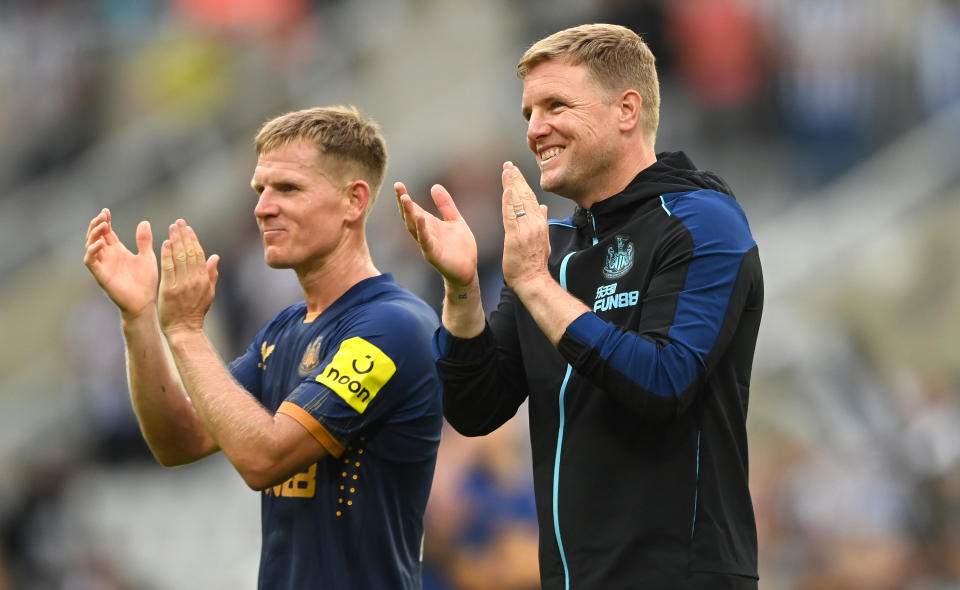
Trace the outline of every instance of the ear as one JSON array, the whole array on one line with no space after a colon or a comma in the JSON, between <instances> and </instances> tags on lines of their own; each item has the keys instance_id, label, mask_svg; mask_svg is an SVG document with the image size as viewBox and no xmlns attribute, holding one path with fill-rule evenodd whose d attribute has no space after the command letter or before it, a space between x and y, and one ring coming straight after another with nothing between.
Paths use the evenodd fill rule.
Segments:
<instances>
[{"instance_id":1,"label":"ear","mask_svg":"<svg viewBox=\"0 0 960 590\"><path fill-rule=\"evenodd\" d=\"M345 219L348 223L352 223L358 220L364 218L371 199L371 193L369 185L363 179L355 179L348 184L345 190L347 199L345 215Z\"/></svg>"},{"instance_id":2,"label":"ear","mask_svg":"<svg viewBox=\"0 0 960 590\"><path fill-rule=\"evenodd\" d=\"M622 92L617 99L618 111L618 119L619 129L624 132L632 131L633 129L641 127L641 115L642 98L636 90L629 89Z\"/></svg>"}]
</instances>

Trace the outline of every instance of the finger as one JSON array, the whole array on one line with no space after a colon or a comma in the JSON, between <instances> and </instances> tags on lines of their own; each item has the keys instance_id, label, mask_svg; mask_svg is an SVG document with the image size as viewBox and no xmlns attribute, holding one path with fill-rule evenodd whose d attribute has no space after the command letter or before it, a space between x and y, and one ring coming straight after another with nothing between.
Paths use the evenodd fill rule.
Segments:
<instances>
[{"instance_id":1,"label":"finger","mask_svg":"<svg viewBox=\"0 0 960 590\"><path fill-rule=\"evenodd\" d=\"M505 163L501 178L504 191L503 196L505 206L509 205L510 211L514 217L527 213L525 206L516 188L511 170L508 166L509 163Z\"/></svg>"},{"instance_id":2,"label":"finger","mask_svg":"<svg viewBox=\"0 0 960 590\"><path fill-rule=\"evenodd\" d=\"M86 243L88 246L94 242L100 240L104 240L108 229L106 221L99 217L91 221L91 226L88 230L86 239ZM93 224L98 221L99 219L99 223Z\"/></svg>"},{"instance_id":3,"label":"finger","mask_svg":"<svg viewBox=\"0 0 960 590\"><path fill-rule=\"evenodd\" d=\"M396 196L398 208L402 219L405 215L402 196L409 195L405 186L402 182L394 182L394 188Z\"/></svg>"},{"instance_id":4,"label":"finger","mask_svg":"<svg viewBox=\"0 0 960 590\"><path fill-rule=\"evenodd\" d=\"M174 260L173 246L171 240L164 240L161 246L161 275L160 280L161 286L172 286L176 285L176 266Z\"/></svg>"},{"instance_id":5,"label":"finger","mask_svg":"<svg viewBox=\"0 0 960 590\"><path fill-rule=\"evenodd\" d=\"M107 207L102 210L104 215L106 224L106 230L104 234L104 238L107 245L111 245L120 241L112 226L112 213Z\"/></svg>"},{"instance_id":6,"label":"finger","mask_svg":"<svg viewBox=\"0 0 960 590\"><path fill-rule=\"evenodd\" d=\"M521 200L523 208L534 210L539 204L536 195L523 176L519 168L511 162L507 161L504 166L509 178L509 181L517 193L517 197Z\"/></svg>"},{"instance_id":7,"label":"finger","mask_svg":"<svg viewBox=\"0 0 960 590\"><path fill-rule=\"evenodd\" d=\"M183 240L188 265L193 266L204 263L206 258L195 232L191 226L185 224L181 226L181 236Z\"/></svg>"},{"instance_id":8,"label":"finger","mask_svg":"<svg viewBox=\"0 0 960 590\"><path fill-rule=\"evenodd\" d=\"M180 222L183 220L179 220L170 226L169 237L171 244L173 259L174 264L177 266L178 271L186 264L186 255L183 238L181 234L181 227Z\"/></svg>"},{"instance_id":9,"label":"finger","mask_svg":"<svg viewBox=\"0 0 960 590\"><path fill-rule=\"evenodd\" d=\"M461 217L450 193L440 184L436 184L431 187L431 195L439 213L445 221L461 220Z\"/></svg>"},{"instance_id":10,"label":"finger","mask_svg":"<svg viewBox=\"0 0 960 590\"><path fill-rule=\"evenodd\" d=\"M100 255L105 245L103 239L98 239L92 243L87 245L84 258L84 263L87 267L92 268L92 266L99 262Z\"/></svg>"},{"instance_id":11,"label":"finger","mask_svg":"<svg viewBox=\"0 0 960 590\"><path fill-rule=\"evenodd\" d=\"M422 209L406 194L399 196L399 202L402 218L408 231L413 237L417 238L417 219L423 216Z\"/></svg>"},{"instance_id":12,"label":"finger","mask_svg":"<svg viewBox=\"0 0 960 590\"><path fill-rule=\"evenodd\" d=\"M106 215L105 213L106 209L102 209L96 216L92 218L88 226L86 237L87 242L89 243L96 228L106 221ZM93 238L94 240L97 238Z\"/></svg>"},{"instance_id":13,"label":"finger","mask_svg":"<svg viewBox=\"0 0 960 590\"><path fill-rule=\"evenodd\" d=\"M433 244L430 233L427 228L427 222L426 213L416 216L415 222L414 235L421 250L425 254L432 254L433 250Z\"/></svg>"},{"instance_id":14,"label":"finger","mask_svg":"<svg viewBox=\"0 0 960 590\"><path fill-rule=\"evenodd\" d=\"M151 227L149 221L143 220L137 225L135 236L138 253L138 255L153 254L153 240Z\"/></svg>"},{"instance_id":15,"label":"finger","mask_svg":"<svg viewBox=\"0 0 960 590\"><path fill-rule=\"evenodd\" d=\"M211 284L215 288L219 275L218 265L220 258L218 254L213 254L206 261L206 269Z\"/></svg>"},{"instance_id":16,"label":"finger","mask_svg":"<svg viewBox=\"0 0 960 590\"><path fill-rule=\"evenodd\" d=\"M515 192L512 187L508 187L503 191L501 206L502 219L505 231L511 231L517 227L518 219L522 217L524 212L522 208L518 206Z\"/></svg>"}]
</instances>

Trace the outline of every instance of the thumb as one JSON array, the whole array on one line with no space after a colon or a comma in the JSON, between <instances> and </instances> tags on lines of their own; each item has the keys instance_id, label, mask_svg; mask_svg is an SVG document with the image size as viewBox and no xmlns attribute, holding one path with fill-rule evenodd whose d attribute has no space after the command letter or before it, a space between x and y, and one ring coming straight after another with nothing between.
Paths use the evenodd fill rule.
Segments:
<instances>
[{"instance_id":1,"label":"thumb","mask_svg":"<svg viewBox=\"0 0 960 590\"><path fill-rule=\"evenodd\" d=\"M218 265L220 258L218 254L213 254L207 259L206 264L209 279L212 285L216 285L219 275Z\"/></svg>"},{"instance_id":2,"label":"thumb","mask_svg":"<svg viewBox=\"0 0 960 590\"><path fill-rule=\"evenodd\" d=\"M430 192L437 210L445 221L460 220L460 215L451 195L441 184L435 184L431 188Z\"/></svg>"},{"instance_id":3,"label":"thumb","mask_svg":"<svg viewBox=\"0 0 960 590\"><path fill-rule=\"evenodd\" d=\"M143 220L138 225L136 229L136 242L138 251L138 255L142 255L148 252L153 253L153 241L151 227L149 221Z\"/></svg>"}]
</instances>

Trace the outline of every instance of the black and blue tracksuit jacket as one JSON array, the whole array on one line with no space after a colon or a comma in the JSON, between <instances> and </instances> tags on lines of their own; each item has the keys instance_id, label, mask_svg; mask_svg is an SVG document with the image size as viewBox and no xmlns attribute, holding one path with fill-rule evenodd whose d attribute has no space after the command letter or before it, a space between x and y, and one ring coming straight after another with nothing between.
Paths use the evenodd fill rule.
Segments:
<instances>
[{"instance_id":1,"label":"black and blue tracksuit jacket","mask_svg":"<svg viewBox=\"0 0 960 590\"><path fill-rule=\"evenodd\" d=\"M763 284L758 249L743 211L721 178L697 169L682 152L664 153L619 193L550 226L550 272L562 286L592 309L570 324L557 347L552 346L515 294L506 287L482 334L472 339L457 339L441 328L433 340L444 391L444 415L459 432L470 436L490 433L512 417L528 397L536 501L540 526L540 570L544 590L667 588L757 588L757 531L749 492L746 421L752 363L762 310Z\"/></svg>"}]
</instances>

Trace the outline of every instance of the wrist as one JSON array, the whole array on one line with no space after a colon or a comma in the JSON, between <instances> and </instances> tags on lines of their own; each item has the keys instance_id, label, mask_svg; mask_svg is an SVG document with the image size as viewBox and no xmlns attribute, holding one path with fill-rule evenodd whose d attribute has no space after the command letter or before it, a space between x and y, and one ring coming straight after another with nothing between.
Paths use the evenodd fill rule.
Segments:
<instances>
[{"instance_id":1,"label":"wrist","mask_svg":"<svg viewBox=\"0 0 960 590\"><path fill-rule=\"evenodd\" d=\"M169 327L162 330L165 338L168 344L172 350L179 349L186 347L198 337L203 337L203 332L202 328L198 329L185 327Z\"/></svg>"},{"instance_id":2,"label":"wrist","mask_svg":"<svg viewBox=\"0 0 960 590\"><path fill-rule=\"evenodd\" d=\"M482 304L478 278L475 276L471 283L458 286L445 281L445 296L441 319L444 326L450 333L459 338L471 338L479 334L485 328L485 317Z\"/></svg>"},{"instance_id":3,"label":"wrist","mask_svg":"<svg viewBox=\"0 0 960 590\"><path fill-rule=\"evenodd\" d=\"M476 273L473 278L467 283L454 283L444 277L445 303L451 305L460 305L478 302L480 297L479 279Z\"/></svg>"},{"instance_id":4,"label":"wrist","mask_svg":"<svg viewBox=\"0 0 960 590\"><path fill-rule=\"evenodd\" d=\"M551 287L560 287L548 272L529 275L513 282L509 286L521 300L525 302L540 295L545 295Z\"/></svg>"},{"instance_id":5,"label":"wrist","mask_svg":"<svg viewBox=\"0 0 960 590\"><path fill-rule=\"evenodd\" d=\"M121 317L121 327L124 332L134 331L146 326L151 326L157 324L157 311L155 305L149 305L135 312L121 309L120 313Z\"/></svg>"}]
</instances>

